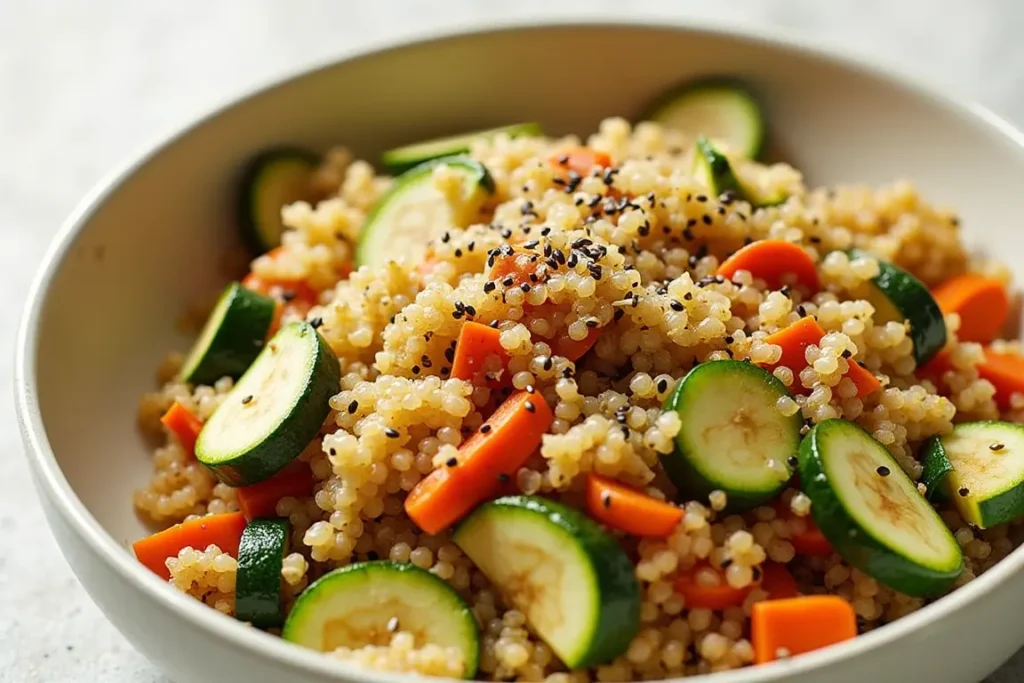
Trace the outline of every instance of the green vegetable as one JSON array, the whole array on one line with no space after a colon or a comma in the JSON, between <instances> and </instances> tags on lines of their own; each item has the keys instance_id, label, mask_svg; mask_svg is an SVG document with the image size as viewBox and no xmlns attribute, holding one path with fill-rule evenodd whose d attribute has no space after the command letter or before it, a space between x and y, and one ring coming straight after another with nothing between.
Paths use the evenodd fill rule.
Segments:
<instances>
[{"instance_id":1,"label":"green vegetable","mask_svg":"<svg viewBox=\"0 0 1024 683\"><path fill-rule=\"evenodd\" d=\"M938 595L950 588L963 569L963 556L959 545L939 516L884 446L855 424L839 419L831 419L818 424L806 436L800 448L799 464L802 487L811 500L814 521L831 545L849 564L895 590L914 596Z\"/></svg>"},{"instance_id":2,"label":"green vegetable","mask_svg":"<svg viewBox=\"0 0 1024 683\"><path fill-rule=\"evenodd\" d=\"M297 457L318 433L329 412L328 399L339 390L339 364L332 351L312 326L304 322L295 322L285 326L274 336L203 427L195 446L196 459L210 469L219 480L231 486L243 486L267 479Z\"/></svg>"},{"instance_id":3,"label":"green vegetable","mask_svg":"<svg viewBox=\"0 0 1024 683\"><path fill-rule=\"evenodd\" d=\"M255 627L264 628L279 627L283 622L281 598L283 557L287 554L289 529L289 520L281 518L266 518L249 521L242 534L238 552L235 615L240 621L251 622Z\"/></svg>"},{"instance_id":4,"label":"green vegetable","mask_svg":"<svg viewBox=\"0 0 1024 683\"><path fill-rule=\"evenodd\" d=\"M310 180L320 161L319 157L311 152L299 148L285 147L265 151L251 160L243 172L240 184L239 203L239 214L243 237L250 247L257 253L264 253L280 245L284 227L281 217L281 207L296 201L308 199L310 192Z\"/></svg>"},{"instance_id":5,"label":"green vegetable","mask_svg":"<svg viewBox=\"0 0 1024 683\"><path fill-rule=\"evenodd\" d=\"M510 137L537 137L543 135L541 124L530 122L509 125L501 127L434 139L389 150L382 154L382 163L392 173L402 173L424 162L442 157L467 154L473 141L482 138L492 138L504 133Z\"/></svg>"},{"instance_id":6,"label":"green vegetable","mask_svg":"<svg viewBox=\"0 0 1024 683\"><path fill-rule=\"evenodd\" d=\"M236 379L246 371L259 354L274 318L275 302L271 298L244 288L238 283L232 283L224 291L215 305L201 332L183 363L179 376L180 380L193 384L211 385L221 378L226 376Z\"/></svg>"},{"instance_id":7,"label":"green vegetable","mask_svg":"<svg viewBox=\"0 0 1024 683\"><path fill-rule=\"evenodd\" d=\"M664 410L677 412L682 423L673 453L661 456L661 461L668 476L679 490L681 499L705 499L714 490L726 491L729 510L734 511L747 509L773 499L786 485L792 474L799 445L802 422L799 411L785 417L777 406L779 399L790 396L784 385L766 370L747 362L722 360L703 363L691 370L666 399Z\"/></svg>"},{"instance_id":8,"label":"green vegetable","mask_svg":"<svg viewBox=\"0 0 1024 683\"><path fill-rule=\"evenodd\" d=\"M532 630L538 634L568 667L575 669L607 662L623 654L639 629L640 594L632 563L615 540L598 524L574 509L540 497L512 496L497 499L481 506L457 527L453 540L502 593L508 602L524 613Z\"/></svg>"}]
</instances>

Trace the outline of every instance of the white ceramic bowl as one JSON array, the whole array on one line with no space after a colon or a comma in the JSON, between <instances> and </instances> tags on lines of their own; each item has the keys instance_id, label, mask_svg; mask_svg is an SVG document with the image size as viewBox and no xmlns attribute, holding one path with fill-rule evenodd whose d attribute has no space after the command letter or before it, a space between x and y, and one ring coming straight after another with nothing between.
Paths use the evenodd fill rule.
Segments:
<instances>
[{"instance_id":1,"label":"white ceramic bowl","mask_svg":"<svg viewBox=\"0 0 1024 683\"><path fill-rule=\"evenodd\" d=\"M102 184L63 226L33 285L17 345L17 405L31 466L51 528L76 575L105 613L135 646L182 683L244 681L255 683L400 680L347 667L227 619L169 587L135 561L127 545L147 532L131 511L131 492L146 481L151 464L134 422L137 397L153 385L153 370L167 350L188 346L173 325L188 300L219 285L216 261L234 236L231 191L239 164L265 145L289 142L320 148L342 142L370 160L390 146L435 134L520 120L540 120L550 132L589 132L606 115L632 116L654 95L683 78L712 71L738 74L757 84L766 96L774 143L815 183L913 178L930 198L959 208L970 240L991 245L1011 259L1024 240L1014 225L1024 210L1022 136L978 107L968 108L879 70L789 41L687 28L595 24L505 28L417 42L349 59L271 86L194 123ZM1018 550L979 580L905 619L839 646L781 663L713 676L713 681L894 681L907 676L932 683L978 681L1024 643L1024 551ZM1018 278L1024 275L1024 256L1014 262Z\"/></svg>"}]
</instances>

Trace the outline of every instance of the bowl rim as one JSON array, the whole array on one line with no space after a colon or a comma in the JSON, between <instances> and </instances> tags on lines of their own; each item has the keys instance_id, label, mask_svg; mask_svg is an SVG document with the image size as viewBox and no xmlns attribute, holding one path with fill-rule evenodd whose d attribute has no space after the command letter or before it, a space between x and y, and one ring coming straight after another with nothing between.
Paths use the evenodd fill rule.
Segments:
<instances>
[{"instance_id":1,"label":"bowl rim","mask_svg":"<svg viewBox=\"0 0 1024 683\"><path fill-rule=\"evenodd\" d=\"M367 670L294 645L222 615L177 590L135 561L89 512L63 474L47 438L36 396L36 356L40 321L52 279L95 210L120 189L131 176L192 130L255 98L290 83L349 62L375 58L390 52L421 48L473 36L553 30L621 28L700 35L743 42L793 54L866 75L911 94L952 115L963 125L985 130L1012 146L1024 159L1024 134L1003 118L969 98L954 97L949 87L939 88L929 80L819 38L812 39L792 30L749 23L692 17L641 17L612 21L600 16L561 18L546 19L472 19L452 22L442 28L416 31L378 40L299 66L221 99L219 103L159 136L105 176L86 194L54 235L31 282L16 336L14 379L15 407L27 458L41 498L47 498L64 521L120 579L131 582L154 603L255 659L267 658L294 668L297 672L345 680L407 682L411 676ZM846 642L789 660L696 677L685 680L725 683L780 681L792 675L815 672L861 656L887 641L908 637L934 620L947 617L986 594L998 589L1024 565L1024 548L1018 548L984 574L946 596L890 624Z\"/></svg>"}]
</instances>

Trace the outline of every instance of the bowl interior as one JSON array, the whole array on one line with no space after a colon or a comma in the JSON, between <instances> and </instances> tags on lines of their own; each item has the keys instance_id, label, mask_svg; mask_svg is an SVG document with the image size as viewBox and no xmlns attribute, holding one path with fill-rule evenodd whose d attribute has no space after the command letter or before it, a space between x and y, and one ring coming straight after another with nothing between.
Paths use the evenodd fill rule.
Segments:
<instances>
[{"instance_id":1,"label":"bowl interior","mask_svg":"<svg viewBox=\"0 0 1024 683\"><path fill-rule=\"evenodd\" d=\"M134 427L138 395L155 387L154 369L168 350L186 350L190 340L176 331L176 322L190 300L224 283L217 264L235 238L232 189L240 164L263 146L291 142L321 149L339 142L372 161L387 147L432 135L523 120L539 120L553 133L590 133L604 116L633 116L653 97L683 78L710 72L737 74L755 84L767 100L773 144L815 184L912 179L931 200L959 208L969 238L1011 255L1023 240L1011 223L1024 207L1024 196L1015 185L1024 168L1024 158L1005 136L948 105L883 77L801 51L742 38L666 28L588 26L540 28L473 35L404 47L332 66L255 95L186 131L114 183L81 218L81 228L54 269L42 306L36 338L37 398L48 440L69 483L91 513L118 543L126 545L146 531L132 513L131 493L148 479L148 446ZM1014 264L1018 276L1024 275L1024 260Z\"/></svg>"}]
</instances>

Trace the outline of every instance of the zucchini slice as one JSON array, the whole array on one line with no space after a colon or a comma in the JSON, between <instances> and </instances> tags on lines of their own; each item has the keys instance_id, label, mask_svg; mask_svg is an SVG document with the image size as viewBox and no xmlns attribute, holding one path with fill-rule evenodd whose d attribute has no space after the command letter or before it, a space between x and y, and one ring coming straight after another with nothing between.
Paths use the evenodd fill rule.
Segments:
<instances>
[{"instance_id":1,"label":"zucchini slice","mask_svg":"<svg viewBox=\"0 0 1024 683\"><path fill-rule=\"evenodd\" d=\"M397 257L406 257L416 264L422 260L428 242L453 227L463 227L475 218L484 202L495 192L495 183L485 167L467 156L455 156L435 159L416 166L399 177L389 191L384 195L368 217L361 232L355 258L359 265L379 266ZM435 185L434 172L437 167L444 167L459 178L461 185L460 196L453 201L441 193Z\"/></svg>"},{"instance_id":2,"label":"zucchini slice","mask_svg":"<svg viewBox=\"0 0 1024 683\"><path fill-rule=\"evenodd\" d=\"M962 517L968 522L982 529L1014 520L1024 514L1024 426L1005 422L983 421L957 424L952 434L938 438L953 469L947 480L947 492Z\"/></svg>"},{"instance_id":3,"label":"zucchini slice","mask_svg":"<svg viewBox=\"0 0 1024 683\"><path fill-rule=\"evenodd\" d=\"M946 328L942 312L926 286L912 274L896 266L881 260L868 252L854 249L849 252L851 257L867 257L878 261L880 272L867 286L863 297L869 301L875 309L874 319L876 323L884 323L892 321L909 323L909 335L913 341L915 361L920 368L946 345Z\"/></svg>"},{"instance_id":4,"label":"zucchini slice","mask_svg":"<svg viewBox=\"0 0 1024 683\"><path fill-rule=\"evenodd\" d=\"M920 452L920 458L923 468L920 481L926 488L925 497L931 501L946 501L947 481L948 476L954 469L949 459L941 437L933 436L924 443Z\"/></svg>"},{"instance_id":5,"label":"zucchini slice","mask_svg":"<svg viewBox=\"0 0 1024 683\"><path fill-rule=\"evenodd\" d=\"M504 595L507 601L525 614L529 625L552 649L567 666L574 669L607 662L624 653L639 628L640 594L632 564L615 539L594 522L576 510L543 498L528 496L508 496L483 504L456 528L453 540Z\"/></svg>"},{"instance_id":6,"label":"zucchini slice","mask_svg":"<svg viewBox=\"0 0 1024 683\"><path fill-rule=\"evenodd\" d=\"M690 371L667 398L663 409L677 412L682 422L673 453L661 456L661 462L669 477L679 490L681 499L705 499L715 489L727 493L727 509L734 512L750 508L772 499L784 488L791 477L800 443L800 431L803 423L799 412L786 417L778 410L777 401L790 395L785 386L769 372L749 362L722 360L700 364Z\"/></svg>"},{"instance_id":7,"label":"zucchini slice","mask_svg":"<svg viewBox=\"0 0 1024 683\"><path fill-rule=\"evenodd\" d=\"M413 564L401 564L389 561L371 561L350 565L330 572L311 584L297 599L284 625L282 636L285 640L319 651L331 651L340 647L356 648L368 645L387 645L394 631L411 632L418 646L434 644L447 648L458 648L464 657L464 678L472 678L477 672L479 653L479 637L476 620L470 608L448 583Z\"/></svg>"},{"instance_id":8,"label":"zucchini slice","mask_svg":"<svg viewBox=\"0 0 1024 683\"><path fill-rule=\"evenodd\" d=\"M685 83L664 95L651 106L643 119L658 122L666 127L682 131L692 136L705 136L732 153L751 159L757 159L762 150L765 136L765 119L761 104L749 88L735 79L724 77L711 77Z\"/></svg>"},{"instance_id":9,"label":"zucchini slice","mask_svg":"<svg viewBox=\"0 0 1024 683\"><path fill-rule=\"evenodd\" d=\"M203 427L194 447L197 460L207 466L220 481L231 486L245 486L267 479L297 457L318 433L330 410L327 400L339 390L340 374L338 360L310 323L296 322L283 327L271 340Z\"/></svg>"},{"instance_id":10,"label":"zucchini slice","mask_svg":"<svg viewBox=\"0 0 1024 683\"><path fill-rule=\"evenodd\" d=\"M283 557L288 553L289 520L282 518L263 518L250 521L243 530L238 551L237 566L235 615L238 620L248 622L259 628L280 627L283 622L281 598Z\"/></svg>"},{"instance_id":11,"label":"zucchini slice","mask_svg":"<svg viewBox=\"0 0 1024 683\"><path fill-rule=\"evenodd\" d=\"M389 150L383 153L381 159L387 170L394 174L402 173L424 162L442 157L469 153L472 142L479 138L492 138L504 133L510 137L537 137L543 135L541 124L533 122L515 124L429 140Z\"/></svg>"},{"instance_id":12,"label":"zucchini slice","mask_svg":"<svg viewBox=\"0 0 1024 683\"><path fill-rule=\"evenodd\" d=\"M212 384L226 375L236 380L246 371L259 354L264 345L266 337L274 318L275 304L274 300L262 294L246 289L236 282L229 285L220 296L197 339L185 359L179 373L180 380L193 384Z\"/></svg>"},{"instance_id":13,"label":"zucchini slice","mask_svg":"<svg viewBox=\"0 0 1024 683\"><path fill-rule=\"evenodd\" d=\"M800 476L804 492L811 498L813 519L832 546L849 564L895 590L914 596L927 596L942 593L950 587L963 570L962 550L943 521L885 448L857 425L841 419L830 419L816 425L804 438L799 457Z\"/></svg>"},{"instance_id":14,"label":"zucchini slice","mask_svg":"<svg viewBox=\"0 0 1024 683\"><path fill-rule=\"evenodd\" d=\"M239 218L243 237L249 247L259 254L267 252L281 244L281 236L285 228L281 218L282 207L293 202L310 198L310 180L320 161L319 156L306 150L290 147L283 147L264 151L252 159L244 169L240 183L239 202Z\"/></svg>"},{"instance_id":15,"label":"zucchini slice","mask_svg":"<svg viewBox=\"0 0 1024 683\"><path fill-rule=\"evenodd\" d=\"M706 184L711 192L716 195L731 193L737 198L748 202L755 208L776 206L785 202L788 197L784 194L760 196L751 188L743 184L735 173L727 157L706 138L702 136L697 138L695 145L694 172L695 176Z\"/></svg>"}]
</instances>

